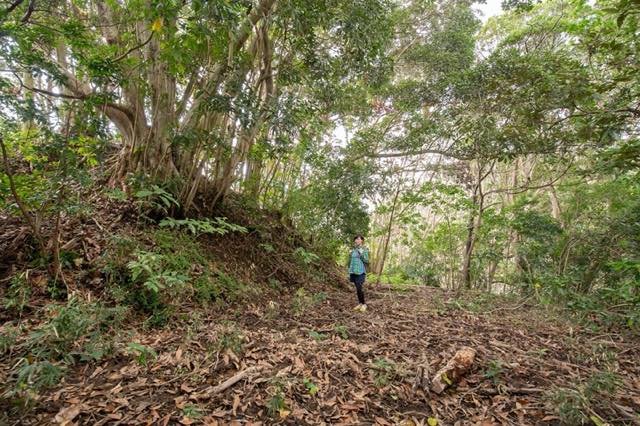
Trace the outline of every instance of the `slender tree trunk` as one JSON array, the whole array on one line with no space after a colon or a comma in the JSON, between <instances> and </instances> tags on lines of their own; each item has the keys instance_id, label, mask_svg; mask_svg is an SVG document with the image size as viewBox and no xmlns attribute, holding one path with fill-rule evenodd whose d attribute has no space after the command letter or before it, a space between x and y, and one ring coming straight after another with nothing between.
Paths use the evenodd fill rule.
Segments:
<instances>
[{"instance_id":1,"label":"slender tree trunk","mask_svg":"<svg viewBox=\"0 0 640 426\"><path fill-rule=\"evenodd\" d=\"M380 265L380 270L377 277L376 284L379 285L381 276L383 272L390 245L391 235L397 205L397 201L399 196L401 188L399 184L393 198L391 211L385 239L383 246L382 259Z\"/></svg>"},{"instance_id":2,"label":"slender tree trunk","mask_svg":"<svg viewBox=\"0 0 640 426\"><path fill-rule=\"evenodd\" d=\"M471 288L471 277L470 270L475 238L475 228L477 209L477 187L475 187L472 199L472 207L468 221L467 228L467 236L464 249L462 270L461 275L461 280L465 288Z\"/></svg>"},{"instance_id":3,"label":"slender tree trunk","mask_svg":"<svg viewBox=\"0 0 640 426\"><path fill-rule=\"evenodd\" d=\"M482 189L482 184L484 180L491 172L495 163L492 163L487 172L483 174L483 166L478 165L478 173L476 182L473 189L472 202L472 207L467 227L467 236L463 258L463 262L461 274L461 280L465 288L470 289L472 285L471 274L471 265L473 253L478 232L482 222L482 216L484 209L484 205L485 195Z\"/></svg>"},{"instance_id":4,"label":"slender tree trunk","mask_svg":"<svg viewBox=\"0 0 640 426\"><path fill-rule=\"evenodd\" d=\"M553 218L557 220L559 222L561 222L561 212L560 205L557 194L553 185L551 185L548 192L550 201L551 203L552 210L552 214Z\"/></svg>"}]
</instances>

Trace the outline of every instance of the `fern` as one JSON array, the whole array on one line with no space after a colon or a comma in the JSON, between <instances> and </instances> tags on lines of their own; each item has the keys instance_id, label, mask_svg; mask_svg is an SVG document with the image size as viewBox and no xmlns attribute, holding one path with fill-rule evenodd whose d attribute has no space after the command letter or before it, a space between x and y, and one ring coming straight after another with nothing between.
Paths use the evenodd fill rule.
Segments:
<instances>
[{"instance_id":1,"label":"fern","mask_svg":"<svg viewBox=\"0 0 640 426\"><path fill-rule=\"evenodd\" d=\"M206 234L213 234L224 235L230 232L236 232L245 233L248 231L245 227L227 222L227 218L223 217L217 217L212 220L208 219L201 220L191 219L182 219L166 218L161 221L159 225L162 227L168 227L172 229L187 228L193 235Z\"/></svg>"},{"instance_id":2,"label":"fern","mask_svg":"<svg viewBox=\"0 0 640 426\"><path fill-rule=\"evenodd\" d=\"M157 293L166 287L183 284L190 278L175 271L166 271L162 270L162 262L165 257L157 253L142 251L136 251L136 260L131 261L126 265L131 272L131 280L134 282L142 280L143 285L152 292Z\"/></svg>"},{"instance_id":3,"label":"fern","mask_svg":"<svg viewBox=\"0 0 640 426\"><path fill-rule=\"evenodd\" d=\"M144 189L140 190L135 193L136 203L143 208L160 211L166 215L171 207L179 207L179 203L172 194L157 185L152 185L150 189Z\"/></svg>"}]
</instances>

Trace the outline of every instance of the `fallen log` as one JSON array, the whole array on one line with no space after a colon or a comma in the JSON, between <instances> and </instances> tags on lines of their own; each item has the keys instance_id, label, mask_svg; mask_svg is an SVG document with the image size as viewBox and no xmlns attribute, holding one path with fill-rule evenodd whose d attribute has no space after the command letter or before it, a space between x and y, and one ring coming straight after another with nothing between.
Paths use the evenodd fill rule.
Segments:
<instances>
[{"instance_id":1,"label":"fallen log","mask_svg":"<svg viewBox=\"0 0 640 426\"><path fill-rule=\"evenodd\" d=\"M431 390L438 394L442 393L446 388L458 382L463 375L469 370L472 365L476 355L476 350L469 347L463 347L455 353L455 355L448 361L446 365L437 372L434 376L431 383Z\"/></svg>"}]
</instances>

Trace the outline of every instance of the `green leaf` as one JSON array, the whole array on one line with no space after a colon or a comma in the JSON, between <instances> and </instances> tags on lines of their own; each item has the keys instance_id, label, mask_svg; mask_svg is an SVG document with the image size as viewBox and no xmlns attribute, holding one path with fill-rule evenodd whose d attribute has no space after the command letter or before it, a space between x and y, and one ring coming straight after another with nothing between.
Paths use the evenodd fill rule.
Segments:
<instances>
[{"instance_id":1,"label":"green leaf","mask_svg":"<svg viewBox=\"0 0 640 426\"><path fill-rule=\"evenodd\" d=\"M323 340L327 338L327 335L312 330L309 332L309 336L314 339L314 340L319 341Z\"/></svg>"},{"instance_id":2,"label":"green leaf","mask_svg":"<svg viewBox=\"0 0 640 426\"><path fill-rule=\"evenodd\" d=\"M441 376L441 377L447 384L451 386L453 383L448 377L446 373L443 373Z\"/></svg>"}]
</instances>

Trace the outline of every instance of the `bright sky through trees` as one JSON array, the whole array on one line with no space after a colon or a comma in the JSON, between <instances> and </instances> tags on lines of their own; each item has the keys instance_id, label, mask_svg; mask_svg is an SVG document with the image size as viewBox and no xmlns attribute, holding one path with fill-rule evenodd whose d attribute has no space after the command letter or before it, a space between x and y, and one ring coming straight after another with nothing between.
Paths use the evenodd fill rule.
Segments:
<instances>
[{"instance_id":1,"label":"bright sky through trees","mask_svg":"<svg viewBox=\"0 0 640 426\"><path fill-rule=\"evenodd\" d=\"M481 20L482 19L484 23L489 18L496 15L501 13L502 9L501 8L501 0L487 0L486 4L480 4L476 8L482 12Z\"/></svg>"}]
</instances>

